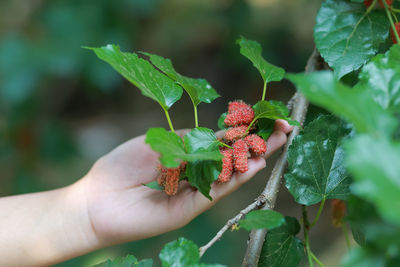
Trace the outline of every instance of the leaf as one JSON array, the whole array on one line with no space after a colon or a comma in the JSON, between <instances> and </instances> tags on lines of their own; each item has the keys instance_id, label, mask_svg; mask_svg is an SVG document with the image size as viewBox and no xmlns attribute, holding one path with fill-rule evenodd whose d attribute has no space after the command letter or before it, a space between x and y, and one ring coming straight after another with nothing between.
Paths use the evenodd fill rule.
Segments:
<instances>
[{"instance_id":1,"label":"leaf","mask_svg":"<svg viewBox=\"0 0 400 267\"><path fill-rule=\"evenodd\" d=\"M214 161L208 160L210 161L200 161L188 162L186 166L186 175L190 184L195 187L206 197L211 200L213 200L209 194L211 188L211 184L218 179L218 177L222 169L222 161Z\"/></svg>"},{"instance_id":2,"label":"leaf","mask_svg":"<svg viewBox=\"0 0 400 267\"><path fill-rule=\"evenodd\" d=\"M384 55L380 54L375 57L367 64L363 68L359 76L360 81L358 85L364 89L371 91L373 99L386 110L391 110L395 111L400 109L400 45L395 45Z\"/></svg>"},{"instance_id":3,"label":"leaf","mask_svg":"<svg viewBox=\"0 0 400 267\"><path fill-rule=\"evenodd\" d=\"M105 262L95 265L97 267L152 267L153 263L152 259L146 259L142 260L139 262L136 257L132 255L128 255L124 257L119 257L112 260L108 260Z\"/></svg>"},{"instance_id":4,"label":"leaf","mask_svg":"<svg viewBox=\"0 0 400 267\"><path fill-rule=\"evenodd\" d=\"M219 118L218 121L218 128L221 130L226 130L228 128L225 123L224 121L227 115L227 112L223 113L222 113Z\"/></svg>"},{"instance_id":5,"label":"leaf","mask_svg":"<svg viewBox=\"0 0 400 267\"><path fill-rule=\"evenodd\" d=\"M240 46L240 53L250 60L253 64L253 66L257 68L263 79L265 84L272 81L279 81L283 79L285 73L284 69L273 65L269 63L263 58L261 45L255 41L249 40L242 36L237 42Z\"/></svg>"},{"instance_id":6,"label":"leaf","mask_svg":"<svg viewBox=\"0 0 400 267\"><path fill-rule=\"evenodd\" d=\"M190 266L197 264L200 260L199 249L197 245L191 241L181 237L177 240L167 243L161 251L159 255L163 267L167 267Z\"/></svg>"},{"instance_id":7,"label":"leaf","mask_svg":"<svg viewBox=\"0 0 400 267\"><path fill-rule=\"evenodd\" d=\"M212 151L207 151L203 149L197 151L193 153L186 153L184 145L182 139L175 133L166 131L164 128L150 128L147 132L145 142L150 145L153 150L159 152L161 155L160 160L163 165L168 168L173 167L178 167L181 160L187 161L208 160L222 160L222 155L218 150Z\"/></svg>"},{"instance_id":8,"label":"leaf","mask_svg":"<svg viewBox=\"0 0 400 267\"><path fill-rule=\"evenodd\" d=\"M219 144L219 142L214 132L210 129L202 127L198 127L193 129L188 133L186 134L184 138L184 142L189 153L193 153L198 151L202 149L209 151L218 150Z\"/></svg>"},{"instance_id":9,"label":"leaf","mask_svg":"<svg viewBox=\"0 0 400 267\"><path fill-rule=\"evenodd\" d=\"M149 56L150 61L154 65L169 77L175 81L182 86L184 90L188 93L192 101L195 106L202 102L206 103L210 103L214 100L220 96L210 84L206 80L202 79L197 79L186 77L176 72L174 68L170 59L167 59L157 55L143 52L140 53Z\"/></svg>"},{"instance_id":10,"label":"leaf","mask_svg":"<svg viewBox=\"0 0 400 267\"><path fill-rule=\"evenodd\" d=\"M296 121L292 120L288 117L289 113L288 109L287 108L282 102L278 101L258 101L253 107L253 111L254 109L255 116L254 120L265 118L274 120L281 119L288 121L289 124L292 125L300 126L300 124Z\"/></svg>"},{"instance_id":11,"label":"leaf","mask_svg":"<svg viewBox=\"0 0 400 267\"><path fill-rule=\"evenodd\" d=\"M250 212L246 215L245 219L239 221L239 225L247 230L260 229L266 229L270 230L278 227L285 223L285 219L284 219L283 215L278 212L271 210L258 210Z\"/></svg>"},{"instance_id":12,"label":"leaf","mask_svg":"<svg viewBox=\"0 0 400 267\"><path fill-rule=\"evenodd\" d=\"M298 265L304 255L304 247L302 243L299 239L295 237L300 230L300 226L296 219L292 217L285 217L285 223L281 226L268 232L265 240L263 246L262 251L260 256L259 267L265 267L263 266L273 267L278 266L293 267Z\"/></svg>"},{"instance_id":13,"label":"leaf","mask_svg":"<svg viewBox=\"0 0 400 267\"><path fill-rule=\"evenodd\" d=\"M333 116L321 116L305 127L303 133L295 138L292 144L289 148L288 159L288 172L285 176L286 186L297 202L304 205L311 205L319 202L325 199L344 199L348 196L351 179L344 167L344 152L341 146L341 140L349 134L350 130L345 123Z\"/></svg>"},{"instance_id":14,"label":"leaf","mask_svg":"<svg viewBox=\"0 0 400 267\"><path fill-rule=\"evenodd\" d=\"M257 127L256 134L260 136L265 140L268 140L269 136L271 135L274 129L275 121L275 120L263 118L259 118L257 122Z\"/></svg>"},{"instance_id":15,"label":"leaf","mask_svg":"<svg viewBox=\"0 0 400 267\"><path fill-rule=\"evenodd\" d=\"M183 92L181 87L177 85L174 81L159 72L147 61L138 57L136 53L121 52L119 46L115 45L108 45L100 48L92 48L86 47L86 48L94 51L98 57L108 63L118 72L133 84L141 90L142 94L158 102L164 110L168 110L173 104L181 98Z\"/></svg>"},{"instance_id":16,"label":"leaf","mask_svg":"<svg viewBox=\"0 0 400 267\"><path fill-rule=\"evenodd\" d=\"M367 135L360 135L346 145L346 151L348 155L346 159L346 165L349 170L354 176L355 182L352 186L353 193L375 204L381 216L389 222L400 226L400 213L393 211L400 210L400 183L399 179L400 167L400 143L396 142L390 142L388 139L372 137Z\"/></svg>"},{"instance_id":17,"label":"leaf","mask_svg":"<svg viewBox=\"0 0 400 267\"><path fill-rule=\"evenodd\" d=\"M354 3L344 0L325 0L322 4L316 18L316 24L314 30L314 37L317 48L323 58L334 70L337 77L340 78L346 74L358 69L377 53L380 45L388 39L389 29L389 24L386 15L381 11L372 11L368 13L363 4Z\"/></svg>"},{"instance_id":18,"label":"leaf","mask_svg":"<svg viewBox=\"0 0 400 267\"><path fill-rule=\"evenodd\" d=\"M336 80L333 76L332 72L328 71L323 71L319 72L302 74L288 74L287 78L296 85L297 89L311 102L328 110L335 114L344 118L353 123L359 133L370 133L378 135L390 135L396 126L397 122L392 118L372 99L371 92L357 88L352 89Z\"/></svg>"},{"instance_id":19,"label":"leaf","mask_svg":"<svg viewBox=\"0 0 400 267\"><path fill-rule=\"evenodd\" d=\"M143 185L152 189L163 191L164 189L163 187L159 185L157 181L153 181L147 184L143 184Z\"/></svg>"},{"instance_id":20,"label":"leaf","mask_svg":"<svg viewBox=\"0 0 400 267\"><path fill-rule=\"evenodd\" d=\"M341 266L344 267L382 267L387 266L385 263L385 258L384 256L367 249L360 247L356 247L349 251L349 252L345 257L342 262Z\"/></svg>"}]
</instances>

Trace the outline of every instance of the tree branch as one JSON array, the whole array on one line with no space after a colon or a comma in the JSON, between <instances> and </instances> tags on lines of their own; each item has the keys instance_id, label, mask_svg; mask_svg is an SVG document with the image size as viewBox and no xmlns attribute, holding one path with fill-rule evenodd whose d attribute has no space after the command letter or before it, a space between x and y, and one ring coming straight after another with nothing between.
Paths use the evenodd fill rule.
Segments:
<instances>
[{"instance_id":1,"label":"tree branch","mask_svg":"<svg viewBox=\"0 0 400 267\"><path fill-rule=\"evenodd\" d=\"M277 195L279 191L281 180L287 165L287 161L288 149L294 139L300 132L300 127L295 127L289 136L287 141L280 156L276 162L271 174L271 175L265 188L261 195L265 196L267 200L265 205L261 208L265 210L274 208ZM258 265L260 255L267 231L265 228L251 231L245 256L241 267L254 267ZM308 106L308 102L300 92L295 92L293 108L291 115L293 119L298 121L302 124L305 118ZM307 63L305 70L307 72L312 72L326 68L322 59L315 48Z\"/></svg>"},{"instance_id":2,"label":"tree branch","mask_svg":"<svg viewBox=\"0 0 400 267\"><path fill-rule=\"evenodd\" d=\"M299 133L299 128L295 127L288 139L288 141L284 148L283 152L277 161L266 186L264 190L256 200L239 212L236 216L229 220L227 222L208 243L200 248L200 257L216 242L221 238L223 234L235 224L245 217L250 211L264 207L264 209L272 209L274 205L279 188L280 179L286 167L287 150L293 139ZM288 103L288 109L293 110L291 118L301 122L303 121L308 104L304 97L300 93L295 93ZM265 237L266 231L262 233L262 231L252 231L249 244L248 251L252 256L246 252L246 255L245 259L252 260L256 255L258 263L258 256L253 251L258 251L258 255L259 255ZM322 68L323 61L321 62L318 52L315 50L309 59L306 68L306 72L311 72Z\"/></svg>"}]
</instances>

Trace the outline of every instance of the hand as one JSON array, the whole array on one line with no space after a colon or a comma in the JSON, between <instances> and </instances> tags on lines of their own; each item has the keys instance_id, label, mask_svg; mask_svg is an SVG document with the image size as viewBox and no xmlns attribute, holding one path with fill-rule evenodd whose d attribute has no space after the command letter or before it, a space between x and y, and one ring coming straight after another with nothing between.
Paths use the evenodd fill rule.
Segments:
<instances>
[{"instance_id":1,"label":"hand","mask_svg":"<svg viewBox=\"0 0 400 267\"><path fill-rule=\"evenodd\" d=\"M261 157L250 159L248 163L249 169L245 174L235 173L230 182L223 184L213 184L210 194L214 200L211 201L204 197L199 191L195 190L186 182L181 182L177 195L170 197L163 192L151 189L141 185L155 180L158 175L156 168L159 154L155 152L145 143L145 136L139 136L121 145L98 160L90 171L78 184L82 185L87 199L87 209L92 228L100 246L107 246L113 244L146 238L178 228L188 223L195 217L212 206L223 197L234 191L265 167L265 159ZM286 136L292 129L285 120L276 120L274 132L267 141L267 151L265 158L269 157L272 153L286 143ZM183 135L186 131L182 130L177 133Z\"/></svg>"}]
</instances>

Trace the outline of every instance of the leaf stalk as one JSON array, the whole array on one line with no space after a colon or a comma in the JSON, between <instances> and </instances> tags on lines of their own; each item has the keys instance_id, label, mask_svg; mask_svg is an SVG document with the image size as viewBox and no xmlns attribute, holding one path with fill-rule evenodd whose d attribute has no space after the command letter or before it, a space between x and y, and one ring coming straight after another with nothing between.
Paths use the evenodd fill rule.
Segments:
<instances>
[{"instance_id":1,"label":"leaf stalk","mask_svg":"<svg viewBox=\"0 0 400 267\"><path fill-rule=\"evenodd\" d=\"M175 133L175 131L171 120L169 114L168 110L164 109L165 114L170 128L171 132Z\"/></svg>"},{"instance_id":2,"label":"leaf stalk","mask_svg":"<svg viewBox=\"0 0 400 267\"><path fill-rule=\"evenodd\" d=\"M264 81L263 92L262 97L262 101L264 101L266 96L266 89L267 83L268 82Z\"/></svg>"},{"instance_id":3,"label":"leaf stalk","mask_svg":"<svg viewBox=\"0 0 400 267\"><path fill-rule=\"evenodd\" d=\"M389 10L390 9L387 3L385 2L387 1L382 1L385 7L386 14L390 22L393 32L393 34L394 34L397 41L397 44L400 45L400 38L395 26L393 20L392 16Z\"/></svg>"},{"instance_id":4,"label":"leaf stalk","mask_svg":"<svg viewBox=\"0 0 400 267\"><path fill-rule=\"evenodd\" d=\"M317 223L320 216L324 207L326 200L325 196L322 200L316 216L312 223L309 226L310 228L314 226Z\"/></svg>"}]
</instances>

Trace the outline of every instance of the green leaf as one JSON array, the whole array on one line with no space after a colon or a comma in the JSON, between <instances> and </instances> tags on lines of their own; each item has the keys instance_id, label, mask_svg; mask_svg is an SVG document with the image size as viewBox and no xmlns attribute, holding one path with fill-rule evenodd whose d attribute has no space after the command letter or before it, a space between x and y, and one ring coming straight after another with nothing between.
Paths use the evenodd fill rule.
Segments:
<instances>
[{"instance_id":1,"label":"green leaf","mask_svg":"<svg viewBox=\"0 0 400 267\"><path fill-rule=\"evenodd\" d=\"M186 146L187 151L190 153L194 153L202 149L209 151L219 150L218 149L219 141L218 141L216 136L213 130L206 128L202 127L198 127L193 129L188 133L186 134L184 138L184 142Z\"/></svg>"},{"instance_id":2,"label":"green leaf","mask_svg":"<svg viewBox=\"0 0 400 267\"><path fill-rule=\"evenodd\" d=\"M152 267L153 263L152 259L146 259L142 260L139 262L136 257L132 255L128 255L125 257L119 257L112 260L108 260L105 262L95 265L97 267Z\"/></svg>"},{"instance_id":3,"label":"green leaf","mask_svg":"<svg viewBox=\"0 0 400 267\"><path fill-rule=\"evenodd\" d=\"M260 229L266 229L270 230L278 227L285 223L285 220L283 215L278 212L271 210L257 210L251 212L246 215L245 219L239 221L239 225L247 230Z\"/></svg>"},{"instance_id":4,"label":"green leaf","mask_svg":"<svg viewBox=\"0 0 400 267\"><path fill-rule=\"evenodd\" d=\"M174 68L170 59L167 59L157 55L143 52L140 53L149 56L151 63L172 79L182 86L184 90L188 93L192 101L195 106L202 102L206 103L210 103L214 100L220 96L216 91L206 80L202 79L197 79L186 77L176 72Z\"/></svg>"},{"instance_id":5,"label":"green leaf","mask_svg":"<svg viewBox=\"0 0 400 267\"><path fill-rule=\"evenodd\" d=\"M250 60L253 64L253 66L257 68L263 79L265 84L272 81L279 81L283 79L285 73L284 69L273 65L269 63L263 58L261 45L258 42L246 39L245 37L242 37L236 41L240 46L240 53Z\"/></svg>"},{"instance_id":6,"label":"green leaf","mask_svg":"<svg viewBox=\"0 0 400 267\"><path fill-rule=\"evenodd\" d=\"M178 167L181 161L182 160L191 162L199 160L215 160L217 161L222 159L221 153L217 150L212 151L208 151L203 149L197 151L193 153L187 153L184 146L182 139L175 133L166 131L164 128L152 128L147 131L146 138L145 142L150 145L153 150L159 152L161 155L160 160L163 165L168 168L173 167Z\"/></svg>"},{"instance_id":7,"label":"green leaf","mask_svg":"<svg viewBox=\"0 0 400 267\"><path fill-rule=\"evenodd\" d=\"M288 121L289 124L292 125L300 126L300 124L296 121L292 120L288 117L289 113L288 109L287 108L282 102L278 101L258 101L253 107L253 111L254 109L255 116L254 120L265 118L274 120L281 119Z\"/></svg>"},{"instance_id":8,"label":"green leaf","mask_svg":"<svg viewBox=\"0 0 400 267\"><path fill-rule=\"evenodd\" d=\"M275 120L263 118L259 118L257 122L257 127L256 134L260 136L265 140L268 140L269 136L271 135L274 129L275 121Z\"/></svg>"},{"instance_id":9,"label":"green leaf","mask_svg":"<svg viewBox=\"0 0 400 267\"><path fill-rule=\"evenodd\" d=\"M191 266L196 264L200 261L199 249L197 245L191 241L181 237L177 240L170 242L164 246L159 255L163 267L178 267Z\"/></svg>"},{"instance_id":10,"label":"green leaf","mask_svg":"<svg viewBox=\"0 0 400 267\"><path fill-rule=\"evenodd\" d=\"M345 123L333 116L321 116L304 128L304 132L295 138L292 144L289 148L288 161L288 172L285 176L286 186L297 202L304 205L311 205L319 202L325 199L346 199L349 193L349 186L352 180L344 168L344 152L341 146L341 140L349 134L350 130Z\"/></svg>"},{"instance_id":11,"label":"green leaf","mask_svg":"<svg viewBox=\"0 0 400 267\"><path fill-rule=\"evenodd\" d=\"M374 100L386 110L400 110L400 45L395 45L384 55L380 54L375 57L367 64L363 68L359 76L360 81L358 85L364 89L371 91Z\"/></svg>"},{"instance_id":12,"label":"green leaf","mask_svg":"<svg viewBox=\"0 0 400 267\"><path fill-rule=\"evenodd\" d=\"M110 64L113 68L134 85L140 89L143 95L151 98L159 103L164 110L168 110L173 104L181 98L182 94L182 88L175 83L175 82L158 71L147 61L138 57L136 53L121 52L119 46L115 45L109 45L99 48L86 48L93 50L99 58Z\"/></svg>"},{"instance_id":13,"label":"green leaf","mask_svg":"<svg viewBox=\"0 0 400 267\"><path fill-rule=\"evenodd\" d=\"M299 239L295 237L300 230L300 226L298 222L295 218L291 217L285 217L285 223L281 226L268 232L265 240L263 246L262 251L260 256L259 267L265 267L263 266L273 267L277 266L294 267L298 265L304 255L304 247L302 243Z\"/></svg>"},{"instance_id":14,"label":"green leaf","mask_svg":"<svg viewBox=\"0 0 400 267\"><path fill-rule=\"evenodd\" d=\"M218 179L218 177L222 169L222 161L214 161L208 160L210 161L200 161L188 162L186 166L186 175L190 184L195 187L206 197L211 200L213 200L209 194L211 188L211 184Z\"/></svg>"},{"instance_id":15,"label":"green leaf","mask_svg":"<svg viewBox=\"0 0 400 267\"><path fill-rule=\"evenodd\" d=\"M387 266L385 263L385 259L384 255L380 255L368 249L363 248L359 247L355 247L357 248L354 248L346 255L341 264L342 267L382 267Z\"/></svg>"},{"instance_id":16,"label":"green leaf","mask_svg":"<svg viewBox=\"0 0 400 267\"><path fill-rule=\"evenodd\" d=\"M152 189L159 190L161 191L165 189L163 187L159 185L157 181L153 181L147 184L143 184L143 185Z\"/></svg>"},{"instance_id":17,"label":"green leaf","mask_svg":"<svg viewBox=\"0 0 400 267\"><path fill-rule=\"evenodd\" d=\"M379 214L389 222L400 226L400 213L394 211L400 210L400 182L399 178L400 168L400 143L391 142L386 139L373 137L365 135L360 135L346 145L346 150L348 154L346 162L347 167L353 175L356 182L352 186L352 191L357 195L376 204Z\"/></svg>"},{"instance_id":18,"label":"green leaf","mask_svg":"<svg viewBox=\"0 0 400 267\"><path fill-rule=\"evenodd\" d=\"M222 113L219 118L218 121L218 128L221 130L226 130L228 128L225 123L224 121L227 115L227 112L223 113Z\"/></svg>"},{"instance_id":19,"label":"green leaf","mask_svg":"<svg viewBox=\"0 0 400 267\"><path fill-rule=\"evenodd\" d=\"M397 122L384 111L380 105L373 101L370 91L364 90L357 88L352 89L336 80L333 76L332 72L328 71L320 71L322 72L295 74L288 74L287 78L296 85L297 89L302 92L309 101L330 111L335 114L344 118L354 124L358 132L363 133L370 133L378 135L390 135L396 126Z\"/></svg>"},{"instance_id":20,"label":"green leaf","mask_svg":"<svg viewBox=\"0 0 400 267\"><path fill-rule=\"evenodd\" d=\"M314 30L314 37L317 48L323 58L335 71L336 76L340 78L346 74L358 69L377 53L380 45L388 39L389 29L389 24L386 15L381 11L372 11L368 13L363 4L356 3L352 3L346 0L325 0L322 4L316 18L316 24Z\"/></svg>"}]
</instances>

